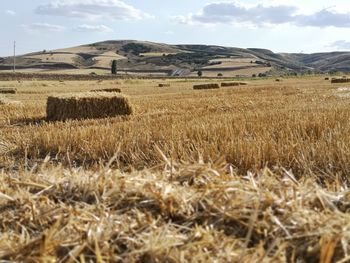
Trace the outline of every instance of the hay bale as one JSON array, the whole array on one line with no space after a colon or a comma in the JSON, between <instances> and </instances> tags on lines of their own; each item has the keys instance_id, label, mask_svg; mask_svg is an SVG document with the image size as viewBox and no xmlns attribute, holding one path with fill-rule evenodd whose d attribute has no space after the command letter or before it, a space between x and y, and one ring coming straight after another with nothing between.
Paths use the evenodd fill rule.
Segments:
<instances>
[{"instance_id":1,"label":"hay bale","mask_svg":"<svg viewBox=\"0 0 350 263\"><path fill-rule=\"evenodd\" d=\"M55 96L50 96L47 101L47 120L54 121L73 119L88 119L112 117L123 115L128 115L132 114L132 108L128 99L121 94L104 92L89 92L87 93L67 94Z\"/></svg>"},{"instance_id":2,"label":"hay bale","mask_svg":"<svg viewBox=\"0 0 350 263\"><path fill-rule=\"evenodd\" d=\"M239 85L243 86L244 85L248 85L248 83L242 82L240 82Z\"/></svg>"},{"instance_id":3,"label":"hay bale","mask_svg":"<svg viewBox=\"0 0 350 263\"><path fill-rule=\"evenodd\" d=\"M158 87L170 87L170 84L167 84L162 83L158 84Z\"/></svg>"},{"instance_id":4,"label":"hay bale","mask_svg":"<svg viewBox=\"0 0 350 263\"><path fill-rule=\"evenodd\" d=\"M99 89L91 90L91 92L114 92L121 93L121 89L117 88L111 88L107 89Z\"/></svg>"},{"instance_id":5,"label":"hay bale","mask_svg":"<svg viewBox=\"0 0 350 263\"><path fill-rule=\"evenodd\" d=\"M238 82L227 82L225 83L221 83L221 87L227 87L238 86L241 84Z\"/></svg>"},{"instance_id":6,"label":"hay bale","mask_svg":"<svg viewBox=\"0 0 350 263\"><path fill-rule=\"evenodd\" d=\"M194 84L193 89L197 90L204 89L218 89L220 88L219 84L201 84L199 85L195 85Z\"/></svg>"},{"instance_id":7,"label":"hay bale","mask_svg":"<svg viewBox=\"0 0 350 263\"><path fill-rule=\"evenodd\" d=\"M327 77L324 79L328 81L329 79L329 77Z\"/></svg>"},{"instance_id":8,"label":"hay bale","mask_svg":"<svg viewBox=\"0 0 350 263\"><path fill-rule=\"evenodd\" d=\"M3 94L15 94L17 93L17 89L15 88L0 88L0 93Z\"/></svg>"},{"instance_id":9,"label":"hay bale","mask_svg":"<svg viewBox=\"0 0 350 263\"><path fill-rule=\"evenodd\" d=\"M331 83L346 83L350 82L350 79L348 78L333 78L331 81Z\"/></svg>"}]
</instances>

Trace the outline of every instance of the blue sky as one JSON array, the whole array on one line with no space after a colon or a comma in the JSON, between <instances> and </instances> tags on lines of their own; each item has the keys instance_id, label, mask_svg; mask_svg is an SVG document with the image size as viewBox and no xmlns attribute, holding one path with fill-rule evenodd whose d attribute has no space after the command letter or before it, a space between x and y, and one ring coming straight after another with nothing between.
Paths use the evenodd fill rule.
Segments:
<instances>
[{"instance_id":1,"label":"blue sky","mask_svg":"<svg viewBox=\"0 0 350 263\"><path fill-rule=\"evenodd\" d=\"M16 40L18 53L25 53L44 49L48 50L113 39L131 39L144 40L174 44L186 43L191 44L213 44L237 47L257 47L270 49L276 52L303 52L307 53L337 50L350 50L350 1L340 0L246 0L217 0L213 1L189 0L168 1L164 0L9 0L0 0L0 56L10 55L12 51L12 42Z\"/></svg>"}]
</instances>

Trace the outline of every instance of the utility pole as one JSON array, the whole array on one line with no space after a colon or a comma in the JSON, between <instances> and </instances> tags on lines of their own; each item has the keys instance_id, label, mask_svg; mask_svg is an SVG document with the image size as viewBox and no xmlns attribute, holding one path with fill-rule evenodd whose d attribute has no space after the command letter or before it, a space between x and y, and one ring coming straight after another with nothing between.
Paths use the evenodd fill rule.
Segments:
<instances>
[{"instance_id":1,"label":"utility pole","mask_svg":"<svg viewBox=\"0 0 350 263\"><path fill-rule=\"evenodd\" d=\"M16 41L14 41L13 52L14 50L13 57L13 71L15 74L16 68Z\"/></svg>"}]
</instances>

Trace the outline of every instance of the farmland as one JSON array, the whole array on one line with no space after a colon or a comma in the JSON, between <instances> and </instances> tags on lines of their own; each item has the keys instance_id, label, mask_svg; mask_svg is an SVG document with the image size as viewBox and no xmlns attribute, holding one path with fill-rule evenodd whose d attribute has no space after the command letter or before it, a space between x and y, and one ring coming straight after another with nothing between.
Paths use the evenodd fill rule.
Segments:
<instances>
[{"instance_id":1,"label":"farmland","mask_svg":"<svg viewBox=\"0 0 350 263\"><path fill-rule=\"evenodd\" d=\"M218 79L132 79L73 81L1 81L0 88L15 88L18 93L0 95L8 101L17 102L0 105L0 209L2 213L0 220L1 233L5 238L0 239L0 257L9 260L51 261L144 262L307 262L347 262L350 258L350 194L349 190L350 152L350 88L347 83L333 84L322 77L285 78L278 82L274 79L244 80L248 85L194 91L193 85L225 82ZM133 107L133 115L111 118L60 122L46 121L46 101L49 96L119 87ZM160 88L159 83L171 84Z\"/></svg>"}]
</instances>

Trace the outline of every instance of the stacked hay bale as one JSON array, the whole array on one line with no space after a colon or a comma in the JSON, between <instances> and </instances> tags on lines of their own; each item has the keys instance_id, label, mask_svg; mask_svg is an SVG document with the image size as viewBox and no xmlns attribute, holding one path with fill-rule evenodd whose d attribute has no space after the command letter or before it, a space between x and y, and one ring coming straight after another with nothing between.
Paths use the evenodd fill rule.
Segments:
<instances>
[{"instance_id":1,"label":"stacked hay bale","mask_svg":"<svg viewBox=\"0 0 350 263\"><path fill-rule=\"evenodd\" d=\"M332 78L331 83L346 83L350 82L350 79L348 78Z\"/></svg>"},{"instance_id":2,"label":"stacked hay bale","mask_svg":"<svg viewBox=\"0 0 350 263\"><path fill-rule=\"evenodd\" d=\"M209 89L218 89L220 88L219 84L202 84L198 85L194 85L193 88L194 90Z\"/></svg>"},{"instance_id":3,"label":"stacked hay bale","mask_svg":"<svg viewBox=\"0 0 350 263\"><path fill-rule=\"evenodd\" d=\"M162 84L158 84L158 87L170 87L170 84L166 84L160 83Z\"/></svg>"},{"instance_id":4,"label":"stacked hay bale","mask_svg":"<svg viewBox=\"0 0 350 263\"><path fill-rule=\"evenodd\" d=\"M0 93L3 94L15 94L17 93L17 89L13 88L0 88Z\"/></svg>"},{"instance_id":5,"label":"stacked hay bale","mask_svg":"<svg viewBox=\"0 0 350 263\"><path fill-rule=\"evenodd\" d=\"M121 93L121 89L117 88L111 88L107 89L99 89L91 90L91 92L114 92Z\"/></svg>"},{"instance_id":6,"label":"stacked hay bale","mask_svg":"<svg viewBox=\"0 0 350 263\"><path fill-rule=\"evenodd\" d=\"M88 119L112 117L123 115L128 115L132 114L132 108L128 99L124 96L118 93L100 92L90 92L86 93L67 94L49 97L47 101L47 120L52 121L57 121L71 119Z\"/></svg>"}]
</instances>

